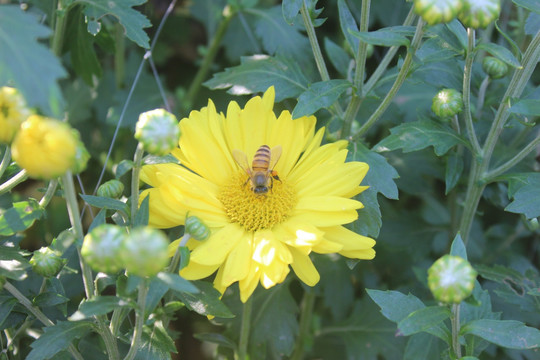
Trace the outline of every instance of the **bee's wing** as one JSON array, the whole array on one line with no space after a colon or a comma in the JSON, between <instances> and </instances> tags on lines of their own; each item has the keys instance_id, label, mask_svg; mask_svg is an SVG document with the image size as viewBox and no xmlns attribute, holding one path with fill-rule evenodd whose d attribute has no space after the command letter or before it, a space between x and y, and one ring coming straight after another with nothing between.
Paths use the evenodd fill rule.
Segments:
<instances>
[{"instance_id":1,"label":"bee's wing","mask_svg":"<svg viewBox=\"0 0 540 360\"><path fill-rule=\"evenodd\" d=\"M249 165L248 159L246 154L240 150L236 149L233 149L232 152L233 157L239 166L243 169L249 174L251 173L251 168Z\"/></svg>"},{"instance_id":2,"label":"bee's wing","mask_svg":"<svg viewBox=\"0 0 540 360\"><path fill-rule=\"evenodd\" d=\"M269 170L273 170L280 157L282 153L282 147L281 145L277 145L271 149L271 156L269 166Z\"/></svg>"}]
</instances>

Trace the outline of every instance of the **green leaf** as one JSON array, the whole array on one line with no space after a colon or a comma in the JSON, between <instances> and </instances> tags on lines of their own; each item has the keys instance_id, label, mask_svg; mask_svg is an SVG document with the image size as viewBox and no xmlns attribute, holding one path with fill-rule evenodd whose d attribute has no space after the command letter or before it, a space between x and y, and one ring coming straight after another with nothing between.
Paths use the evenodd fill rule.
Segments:
<instances>
[{"instance_id":1,"label":"green leaf","mask_svg":"<svg viewBox=\"0 0 540 360\"><path fill-rule=\"evenodd\" d=\"M89 33L85 24L84 14L82 12L82 7L78 7L75 11L69 13L66 29L66 44L70 51L72 65L75 71L84 81L89 86L94 86L94 76L98 77L102 77L102 69L94 49L94 37Z\"/></svg>"},{"instance_id":2,"label":"green leaf","mask_svg":"<svg viewBox=\"0 0 540 360\"><path fill-rule=\"evenodd\" d=\"M484 50L488 52L495 57L499 59L512 67L520 69L522 67L520 63L510 51L506 48L502 46L492 43L481 43L475 48Z\"/></svg>"},{"instance_id":3,"label":"green leaf","mask_svg":"<svg viewBox=\"0 0 540 360\"><path fill-rule=\"evenodd\" d=\"M63 295L52 291L49 291L38 294L33 300L33 304L38 307L42 308L43 307L50 307L58 305L67 303L70 299Z\"/></svg>"},{"instance_id":4,"label":"green leaf","mask_svg":"<svg viewBox=\"0 0 540 360\"><path fill-rule=\"evenodd\" d=\"M331 107L334 102L336 102L340 95L346 90L352 86L352 85L349 81L340 79L334 79L332 80L317 82L310 85L307 91L303 92L298 98L298 102L292 113L292 118L294 119L313 114L320 109Z\"/></svg>"},{"instance_id":5,"label":"green leaf","mask_svg":"<svg viewBox=\"0 0 540 360\"><path fill-rule=\"evenodd\" d=\"M236 349L236 343L232 340L222 334L216 333L197 333L199 334L194 334L194 338L195 338L201 341L213 343L218 345L221 346L232 349Z\"/></svg>"},{"instance_id":6,"label":"green leaf","mask_svg":"<svg viewBox=\"0 0 540 360\"><path fill-rule=\"evenodd\" d=\"M80 194L83 200L90 205L94 206L98 208L102 208L120 211L127 213L128 212L128 208L127 204L119 200L109 198L90 195L86 195Z\"/></svg>"},{"instance_id":7,"label":"green leaf","mask_svg":"<svg viewBox=\"0 0 540 360\"><path fill-rule=\"evenodd\" d=\"M403 360L428 360L439 359L444 350L448 350L448 345L442 341L428 333L417 333L408 338ZM463 360L463 358L459 359Z\"/></svg>"},{"instance_id":8,"label":"green leaf","mask_svg":"<svg viewBox=\"0 0 540 360\"><path fill-rule=\"evenodd\" d=\"M358 38L352 35L351 31L358 31L358 27L356 22L352 14L349 9L345 0L338 0L338 7L340 26L343 34L348 43L352 50L354 57L358 52L359 42Z\"/></svg>"},{"instance_id":9,"label":"green leaf","mask_svg":"<svg viewBox=\"0 0 540 360\"><path fill-rule=\"evenodd\" d=\"M525 173L523 174L516 174L511 176L508 181L509 183L508 196L514 199L505 209L505 211L524 214L529 219L535 218L540 216L540 173Z\"/></svg>"},{"instance_id":10,"label":"green leaf","mask_svg":"<svg viewBox=\"0 0 540 360\"><path fill-rule=\"evenodd\" d=\"M425 308L425 306L421 300L411 294L405 295L397 291L385 291L370 289L366 289L366 291L371 298L381 309L381 313L388 319L393 322L398 323L407 317L411 313L420 309Z\"/></svg>"},{"instance_id":11,"label":"green leaf","mask_svg":"<svg viewBox=\"0 0 540 360\"><path fill-rule=\"evenodd\" d=\"M133 226L144 226L148 225L149 217L149 196L148 196L143 199L139 208L136 213Z\"/></svg>"},{"instance_id":12,"label":"green leaf","mask_svg":"<svg viewBox=\"0 0 540 360\"><path fill-rule=\"evenodd\" d=\"M231 312L220 299L221 295L210 283L202 281L193 281L192 283L201 291L195 295L191 293L181 292L173 292L190 310L194 311L203 316L212 316L224 318L231 318L235 316Z\"/></svg>"},{"instance_id":13,"label":"green leaf","mask_svg":"<svg viewBox=\"0 0 540 360\"><path fill-rule=\"evenodd\" d=\"M349 67L351 62L351 58L344 49L335 43L329 38L325 37L324 40L324 47L327 55L334 68L338 71L341 75L346 76Z\"/></svg>"},{"instance_id":14,"label":"green leaf","mask_svg":"<svg viewBox=\"0 0 540 360\"><path fill-rule=\"evenodd\" d=\"M106 223L106 214L107 212L105 208L102 208L94 218L88 230L88 232L92 231L95 228L101 225Z\"/></svg>"},{"instance_id":15,"label":"green leaf","mask_svg":"<svg viewBox=\"0 0 540 360\"><path fill-rule=\"evenodd\" d=\"M521 322L512 320L503 320L479 319L463 325L460 331L460 335L472 334L502 347L514 349L530 349L537 348L540 344L540 330L527 326Z\"/></svg>"},{"instance_id":16,"label":"green leaf","mask_svg":"<svg viewBox=\"0 0 540 360\"><path fill-rule=\"evenodd\" d=\"M382 217L379 204L377 200L377 194L376 190L372 188L368 188L355 198L365 206L358 211L358 218L352 225L352 229L359 234L366 236L378 237L380 229L382 225Z\"/></svg>"},{"instance_id":17,"label":"green leaf","mask_svg":"<svg viewBox=\"0 0 540 360\"><path fill-rule=\"evenodd\" d=\"M465 245L462 239L460 234L458 233L455 237L452 243L450 251L450 255L457 256L458 256L466 260L467 260L467 254Z\"/></svg>"},{"instance_id":18,"label":"green leaf","mask_svg":"<svg viewBox=\"0 0 540 360\"><path fill-rule=\"evenodd\" d=\"M7 297L3 299L0 299L0 328L13 309L19 302L16 298L11 297Z\"/></svg>"},{"instance_id":19,"label":"green leaf","mask_svg":"<svg viewBox=\"0 0 540 360\"><path fill-rule=\"evenodd\" d=\"M176 291L188 293L199 293L199 289L191 282L187 280L176 274L160 272L157 276L157 280L158 279L165 284L171 289Z\"/></svg>"},{"instance_id":20,"label":"green leaf","mask_svg":"<svg viewBox=\"0 0 540 360\"><path fill-rule=\"evenodd\" d=\"M466 50L468 41L467 31L459 20L455 19L449 23L445 24L445 25L455 37L458 41L461 46L460 47L461 50Z\"/></svg>"},{"instance_id":21,"label":"green leaf","mask_svg":"<svg viewBox=\"0 0 540 360\"><path fill-rule=\"evenodd\" d=\"M144 327L142 337L142 344L134 359L137 360L145 360L149 359L156 360L170 360L171 358L170 352L177 353L174 341L169 335L161 323L162 322L156 322L152 328L148 327Z\"/></svg>"},{"instance_id":22,"label":"green leaf","mask_svg":"<svg viewBox=\"0 0 540 360\"><path fill-rule=\"evenodd\" d=\"M391 151L398 149L402 149L404 153L420 150L432 145L437 156L443 156L449 149L458 144L462 144L468 147L468 143L463 137L447 126L435 121L423 120L413 122L405 123L390 129L391 134L376 145L373 149L378 152Z\"/></svg>"},{"instance_id":23,"label":"green leaf","mask_svg":"<svg viewBox=\"0 0 540 360\"><path fill-rule=\"evenodd\" d=\"M17 202L13 203L14 206L4 211L0 210L0 235L6 236L10 236L14 234L25 230L32 226L34 222L44 216L45 211L34 198L27 201Z\"/></svg>"},{"instance_id":24,"label":"green leaf","mask_svg":"<svg viewBox=\"0 0 540 360\"><path fill-rule=\"evenodd\" d=\"M127 37L141 47L149 50L149 37L143 29L151 26L150 21L143 15L131 7L144 4L147 0L119 0L115 1L103 0L81 0L80 2L86 5L84 12L90 19L88 23L88 31L92 33L98 29L91 29L92 25L92 20L100 20L103 16L110 15L116 17L125 30L125 33Z\"/></svg>"},{"instance_id":25,"label":"green leaf","mask_svg":"<svg viewBox=\"0 0 540 360\"><path fill-rule=\"evenodd\" d=\"M351 278L351 270L347 265L343 258L333 258L326 255L314 256L314 263L320 275L320 281L317 286L322 288L323 298L325 306L328 307L334 319L341 320L345 318L350 310L354 300L354 290Z\"/></svg>"},{"instance_id":26,"label":"green leaf","mask_svg":"<svg viewBox=\"0 0 540 360\"><path fill-rule=\"evenodd\" d=\"M364 162L369 165L369 170L363 182L378 193L382 193L387 198L397 200L398 198L398 189L393 179L399 178L399 175L395 168L390 165L385 157L369 149L361 143L357 142L352 145L352 155L351 160Z\"/></svg>"},{"instance_id":27,"label":"green leaf","mask_svg":"<svg viewBox=\"0 0 540 360\"><path fill-rule=\"evenodd\" d=\"M395 46L409 46L410 42L408 38L404 35L403 28L405 27L391 27L385 28L375 31L369 32L361 32L353 30L349 30L350 33L356 37L369 44L388 47Z\"/></svg>"},{"instance_id":28,"label":"green leaf","mask_svg":"<svg viewBox=\"0 0 540 360\"><path fill-rule=\"evenodd\" d=\"M22 260L13 259L11 260L0 260L0 276L18 281L25 279L27 277L26 270L30 265L26 259Z\"/></svg>"},{"instance_id":29,"label":"green leaf","mask_svg":"<svg viewBox=\"0 0 540 360\"><path fill-rule=\"evenodd\" d=\"M540 14L540 3L536 0L512 0L515 4L533 12Z\"/></svg>"},{"instance_id":30,"label":"green leaf","mask_svg":"<svg viewBox=\"0 0 540 360\"><path fill-rule=\"evenodd\" d=\"M51 33L50 29L40 24L38 17L22 11L18 5L0 5L0 54L0 84L5 84L12 79L14 85L24 96L28 105L38 107L47 115L61 117L63 105L62 93L56 81L67 75L58 58L46 47L40 43L38 39L48 38Z\"/></svg>"},{"instance_id":31,"label":"green leaf","mask_svg":"<svg viewBox=\"0 0 540 360\"><path fill-rule=\"evenodd\" d=\"M447 159L445 175L445 196L455 187L459 180L463 171L464 167L463 161L463 157L456 153L452 152Z\"/></svg>"},{"instance_id":32,"label":"green leaf","mask_svg":"<svg viewBox=\"0 0 540 360\"><path fill-rule=\"evenodd\" d=\"M296 62L291 59L287 59L279 57L271 57L264 55L257 55L250 57L241 57L241 65L225 69L225 71L220 73L214 74L212 78L203 84L211 89L225 89L229 88L228 93L235 95L243 95L266 91L271 86L275 86L276 102L282 101L283 99L296 97L306 90L309 82Z\"/></svg>"},{"instance_id":33,"label":"green leaf","mask_svg":"<svg viewBox=\"0 0 540 360\"><path fill-rule=\"evenodd\" d=\"M118 179L127 173L132 169L134 164L132 160L123 160L114 168L115 178Z\"/></svg>"},{"instance_id":34,"label":"green leaf","mask_svg":"<svg viewBox=\"0 0 540 360\"><path fill-rule=\"evenodd\" d=\"M133 301L114 296L96 296L89 300L83 302L79 305L79 309L69 317L69 321L76 321L85 319L90 318L96 315L104 315L120 307L128 307L135 308L136 304Z\"/></svg>"},{"instance_id":35,"label":"green leaf","mask_svg":"<svg viewBox=\"0 0 540 360\"><path fill-rule=\"evenodd\" d=\"M451 317L451 311L447 307L439 306L432 306L419 309L410 314L398 323L398 329L404 336L408 336L420 332L427 330L439 324L443 321Z\"/></svg>"},{"instance_id":36,"label":"green leaf","mask_svg":"<svg viewBox=\"0 0 540 360\"><path fill-rule=\"evenodd\" d=\"M519 100L509 108L509 112L523 115L528 116L540 116L540 100L530 99L523 99Z\"/></svg>"},{"instance_id":37,"label":"green leaf","mask_svg":"<svg viewBox=\"0 0 540 360\"><path fill-rule=\"evenodd\" d=\"M59 321L56 325L44 328L44 333L35 341L31 344L32 350L25 359L28 360L43 360L50 359L59 352L68 348L68 347L74 339L80 338L92 330L92 323L85 321L77 322Z\"/></svg>"},{"instance_id":38,"label":"green leaf","mask_svg":"<svg viewBox=\"0 0 540 360\"><path fill-rule=\"evenodd\" d=\"M286 22L290 25L292 25L294 21L302 6L303 0L283 0L282 3L282 14Z\"/></svg>"}]
</instances>

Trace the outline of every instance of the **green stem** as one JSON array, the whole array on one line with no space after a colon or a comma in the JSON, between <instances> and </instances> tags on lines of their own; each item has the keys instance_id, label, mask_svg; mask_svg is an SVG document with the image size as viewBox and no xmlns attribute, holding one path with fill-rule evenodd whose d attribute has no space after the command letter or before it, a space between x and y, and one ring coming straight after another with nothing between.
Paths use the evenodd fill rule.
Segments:
<instances>
[{"instance_id":1,"label":"green stem","mask_svg":"<svg viewBox=\"0 0 540 360\"><path fill-rule=\"evenodd\" d=\"M460 304L452 304L452 315L451 319L452 331L452 345L454 354L457 358L461 358L461 347L459 343L460 321Z\"/></svg>"},{"instance_id":2,"label":"green stem","mask_svg":"<svg viewBox=\"0 0 540 360\"><path fill-rule=\"evenodd\" d=\"M62 4L62 0L58 1L55 18L55 25L54 32L52 40L51 49L53 53L57 56L61 55L63 43L67 17L67 13L69 9L69 6L67 9L63 9Z\"/></svg>"},{"instance_id":3,"label":"green stem","mask_svg":"<svg viewBox=\"0 0 540 360\"><path fill-rule=\"evenodd\" d=\"M465 62L464 71L463 90L462 92L464 109L463 110L468 137L474 149L474 154L481 154L481 148L475 133L471 112L470 107L470 91L472 68L474 59L475 35L475 30L471 28L467 28L468 40L468 44Z\"/></svg>"},{"instance_id":4,"label":"green stem","mask_svg":"<svg viewBox=\"0 0 540 360\"><path fill-rule=\"evenodd\" d=\"M304 352L305 350L307 337L310 335L311 319L315 302L315 293L312 289L308 289L304 294L302 305L302 308L300 316L299 330L299 334L296 340L295 348L290 360L299 360L303 359Z\"/></svg>"},{"instance_id":5,"label":"green stem","mask_svg":"<svg viewBox=\"0 0 540 360\"><path fill-rule=\"evenodd\" d=\"M44 314L36 307L32 303L32 302L10 283L6 282L4 285L4 289L11 293L19 302L22 305L27 309L40 321L46 326L54 326L55 324ZM77 360L85 360L82 356L71 343L68 348L68 349L72 356Z\"/></svg>"},{"instance_id":6,"label":"green stem","mask_svg":"<svg viewBox=\"0 0 540 360\"><path fill-rule=\"evenodd\" d=\"M139 195L139 178L141 167L142 159L144 152L142 143L138 143L134 156L134 164L132 169L131 190L131 224L134 224L135 219L138 207Z\"/></svg>"},{"instance_id":7,"label":"green stem","mask_svg":"<svg viewBox=\"0 0 540 360\"><path fill-rule=\"evenodd\" d=\"M11 151L10 146L6 145L5 144L5 149L3 157L1 162L0 163L0 178L2 177L5 171L10 164L11 162Z\"/></svg>"},{"instance_id":8,"label":"green stem","mask_svg":"<svg viewBox=\"0 0 540 360\"><path fill-rule=\"evenodd\" d=\"M186 95L186 102L191 108L203 81L207 76L211 66L219 48L222 39L227 29L229 24L235 13L230 14L225 14L212 40L201 65L192 82Z\"/></svg>"},{"instance_id":9,"label":"green stem","mask_svg":"<svg viewBox=\"0 0 540 360\"><path fill-rule=\"evenodd\" d=\"M140 347L141 338L143 330L143 326L145 321L145 315L146 299L148 292L149 287L147 279L143 279L139 284L138 299L138 308L136 312L135 327L131 344L130 349L124 360L133 360Z\"/></svg>"},{"instance_id":10,"label":"green stem","mask_svg":"<svg viewBox=\"0 0 540 360\"><path fill-rule=\"evenodd\" d=\"M24 181L28 178L28 176L25 170L21 170L21 171L2 184L0 186L0 195L9 191L16 186Z\"/></svg>"},{"instance_id":11,"label":"green stem","mask_svg":"<svg viewBox=\"0 0 540 360\"><path fill-rule=\"evenodd\" d=\"M486 76L482 82L481 85L479 89L476 108L475 117L476 119L480 118L480 117L482 113L482 108L484 104L486 91L488 86L490 82L490 80L489 76Z\"/></svg>"},{"instance_id":12,"label":"green stem","mask_svg":"<svg viewBox=\"0 0 540 360\"><path fill-rule=\"evenodd\" d=\"M251 322L252 305L253 303L252 297L250 297L243 306L243 310L241 323L240 336L237 356L234 358L237 360L248 360L248 351L247 353L250 330Z\"/></svg>"},{"instance_id":13,"label":"green stem","mask_svg":"<svg viewBox=\"0 0 540 360\"><path fill-rule=\"evenodd\" d=\"M50 181L46 192L40 201L39 204L41 207L45 208L48 204L54 195L56 191L56 189L58 185L58 179L54 179Z\"/></svg>"},{"instance_id":14,"label":"green stem","mask_svg":"<svg viewBox=\"0 0 540 360\"><path fill-rule=\"evenodd\" d=\"M496 168L492 170L485 173L482 180L486 182L491 182L497 177L505 172L510 169L517 164L523 159L530 153L535 150L540 143L540 134L517 154L512 158L503 164Z\"/></svg>"},{"instance_id":15,"label":"green stem","mask_svg":"<svg viewBox=\"0 0 540 360\"><path fill-rule=\"evenodd\" d=\"M330 80L330 77L316 36L314 27L311 20L305 1L306 0L302 0L302 5L300 11L306 31L308 38L310 42L316 65L322 80L326 81Z\"/></svg>"},{"instance_id":16,"label":"green stem","mask_svg":"<svg viewBox=\"0 0 540 360\"><path fill-rule=\"evenodd\" d=\"M423 33L424 21L419 17L414 37L410 47L404 60L401 68L392 87L387 94L379 106L366 122L352 138L354 140L358 139L368 131L375 122L379 119L389 106L408 75L415 54L421 43Z\"/></svg>"},{"instance_id":17,"label":"green stem","mask_svg":"<svg viewBox=\"0 0 540 360\"><path fill-rule=\"evenodd\" d=\"M167 272L172 273L178 272L178 268L180 261L181 256L180 249L185 246L187 242L191 237L191 235L187 233L185 233L180 241L172 260L167 270Z\"/></svg>"}]
</instances>

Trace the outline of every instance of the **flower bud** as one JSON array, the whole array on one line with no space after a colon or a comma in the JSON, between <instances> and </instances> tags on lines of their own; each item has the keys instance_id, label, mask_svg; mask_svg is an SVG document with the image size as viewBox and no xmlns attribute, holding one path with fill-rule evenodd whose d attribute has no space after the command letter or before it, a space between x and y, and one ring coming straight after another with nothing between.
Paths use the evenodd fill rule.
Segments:
<instances>
[{"instance_id":1,"label":"flower bud","mask_svg":"<svg viewBox=\"0 0 540 360\"><path fill-rule=\"evenodd\" d=\"M487 56L483 59L482 66L484 71L490 78L494 79L498 79L503 77L507 74L508 70L508 65L499 59L491 56Z\"/></svg>"},{"instance_id":2,"label":"flower bud","mask_svg":"<svg viewBox=\"0 0 540 360\"><path fill-rule=\"evenodd\" d=\"M30 260L33 271L39 275L46 277L52 277L57 275L63 267L68 260L62 258L60 253L47 247L43 247L35 252Z\"/></svg>"},{"instance_id":3,"label":"flower bud","mask_svg":"<svg viewBox=\"0 0 540 360\"><path fill-rule=\"evenodd\" d=\"M191 235L195 239L200 241L204 240L208 238L210 234L210 232L208 228L198 217L194 216L187 216L185 223L185 232Z\"/></svg>"},{"instance_id":4,"label":"flower bud","mask_svg":"<svg viewBox=\"0 0 540 360\"><path fill-rule=\"evenodd\" d=\"M500 0L463 0L464 5L458 15L458 19L462 22L465 27L475 28L484 28L497 19L501 9Z\"/></svg>"},{"instance_id":5,"label":"flower bud","mask_svg":"<svg viewBox=\"0 0 540 360\"><path fill-rule=\"evenodd\" d=\"M114 179L112 179L100 185L97 191L97 195L103 197L116 198L120 198L122 195L124 188L124 186L122 182L118 180Z\"/></svg>"},{"instance_id":6,"label":"flower bud","mask_svg":"<svg viewBox=\"0 0 540 360\"><path fill-rule=\"evenodd\" d=\"M472 293L477 273L472 267L468 261L458 256L445 255L436 261L428 270L428 285L434 297L439 301L446 303L459 303L466 298Z\"/></svg>"},{"instance_id":7,"label":"flower bud","mask_svg":"<svg viewBox=\"0 0 540 360\"><path fill-rule=\"evenodd\" d=\"M78 141L71 128L65 123L38 115L32 115L23 123L12 144L12 152L13 158L19 166L26 170L29 176L39 178L50 179L58 177L62 175L68 170L72 168L75 162Z\"/></svg>"},{"instance_id":8,"label":"flower bud","mask_svg":"<svg viewBox=\"0 0 540 360\"><path fill-rule=\"evenodd\" d=\"M130 273L142 277L150 277L154 276L164 268L168 264L169 260L168 251L169 240L162 231L148 227L140 227L132 230L132 231L122 244L122 257L126 270Z\"/></svg>"},{"instance_id":9,"label":"flower bud","mask_svg":"<svg viewBox=\"0 0 540 360\"><path fill-rule=\"evenodd\" d=\"M83 245L81 250L81 254L84 259L91 267L95 271L113 274L124 268L121 253L121 247L127 236L127 234L124 229L118 226L110 224L104 224L92 229L84 238Z\"/></svg>"},{"instance_id":10,"label":"flower bud","mask_svg":"<svg viewBox=\"0 0 540 360\"><path fill-rule=\"evenodd\" d=\"M77 142L75 158L74 164L71 170L74 175L78 174L82 172L86 169L89 158L90 160L90 155L83 142L79 140ZM79 136L77 131L73 130L78 140Z\"/></svg>"},{"instance_id":11,"label":"flower bud","mask_svg":"<svg viewBox=\"0 0 540 360\"><path fill-rule=\"evenodd\" d=\"M153 155L163 156L171 152L178 144L180 136L180 130L176 117L172 114L163 109L156 109L140 114L136 127L135 138L143 144L144 150Z\"/></svg>"},{"instance_id":12,"label":"flower bud","mask_svg":"<svg viewBox=\"0 0 540 360\"><path fill-rule=\"evenodd\" d=\"M414 11L423 18L423 19L428 25L432 25L449 22L455 18L463 7L463 0L414 0Z\"/></svg>"},{"instance_id":13,"label":"flower bud","mask_svg":"<svg viewBox=\"0 0 540 360\"><path fill-rule=\"evenodd\" d=\"M463 108L463 102L462 98L461 93L454 89L444 89L439 91L432 100L432 110L438 117L442 118L446 118L451 117L461 112Z\"/></svg>"},{"instance_id":14,"label":"flower bud","mask_svg":"<svg viewBox=\"0 0 540 360\"><path fill-rule=\"evenodd\" d=\"M7 87L0 87L0 143L11 143L22 122L30 115L30 111L26 106L23 98L15 88Z\"/></svg>"}]
</instances>

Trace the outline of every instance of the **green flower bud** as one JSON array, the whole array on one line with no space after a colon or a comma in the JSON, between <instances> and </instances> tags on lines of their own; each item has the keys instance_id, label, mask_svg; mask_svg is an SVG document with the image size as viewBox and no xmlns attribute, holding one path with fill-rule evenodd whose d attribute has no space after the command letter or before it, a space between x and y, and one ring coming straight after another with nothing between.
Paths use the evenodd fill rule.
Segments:
<instances>
[{"instance_id":1,"label":"green flower bud","mask_svg":"<svg viewBox=\"0 0 540 360\"><path fill-rule=\"evenodd\" d=\"M79 140L77 143L76 147L75 160L74 164L71 169L72 173L76 175L82 172L86 169L89 158L90 160L90 155L83 142ZM78 132L77 135L78 137Z\"/></svg>"},{"instance_id":2,"label":"green flower bud","mask_svg":"<svg viewBox=\"0 0 540 360\"><path fill-rule=\"evenodd\" d=\"M157 109L145 112L140 115L136 127L135 138L143 144L144 150L153 155L163 156L171 152L178 144L180 136L180 130L176 117L172 114L163 109Z\"/></svg>"},{"instance_id":3,"label":"green flower bud","mask_svg":"<svg viewBox=\"0 0 540 360\"><path fill-rule=\"evenodd\" d=\"M432 25L449 22L455 18L463 7L463 0L414 0L414 10L416 14L420 15L427 24Z\"/></svg>"},{"instance_id":4,"label":"green flower bud","mask_svg":"<svg viewBox=\"0 0 540 360\"><path fill-rule=\"evenodd\" d=\"M122 244L122 257L127 271L132 274L143 277L150 277L154 276L164 268L168 264L169 260L168 251L169 240L162 231L148 227L140 227L132 230L132 231Z\"/></svg>"},{"instance_id":5,"label":"green flower bud","mask_svg":"<svg viewBox=\"0 0 540 360\"><path fill-rule=\"evenodd\" d=\"M43 247L35 252L30 260L30 263L34 272L44 277L52 277L57 275L63 267L68 260L62 258L60 253L47 247Z\"/></svg>"},{"instance_id":6,"label":"green flower bud","mask_svg":"<svg viewBox=\"0 0 540 360\"><path fill-rule=\"evenodd\" d=\"M122 244L128 235L123 228L112 224L104 224L92 229L84 238L83 245L81 250L81 254L83 258L90 266L95 271L113 274L124 268L121 253L121 248Z\"/></svg>"},{"instance_id":7,"label":"green flower bud","mask_svg":"<svg viewBox=\"0 0 540 360\"><path fill-rule=\"evenodd\" d=\"M454 89L444 89L439 91L432 100L432 110L438 117L442 118L446 118L451 117L459 113L463 110L463 102L462 97L460 92Z\"/></svg>"},{"instance_id":8,"label":"green flower bud","mask_svg":"<svg viewBox=\"0 0 540 360\"><path fill-rule=\"evenodd\" d=\"M117 198L121 198L124 188L124 186L122 182L118 180L112 179L100 185L97 191L97 195L101 197Z\"/></svg>"},{"instance_id":9,"label":"green flower bud","mask_svg":"<svg viewBox=\"0 0 540 360\"><path fill-rule=\"evenodd\" d=\"M501 9L500 0L463 0L464 5L458 15L458 19L462 22L465 27L475 28L484 28L497 19Z\"/></svg>"},{"instance_id":10,"label":"green flower bud","mask_svg":"<svg viewBox=\"0 0 540 360\"><path fill-rule=\"evenodd\" d=\"M208 228L198 217L194 216L187 216L185 223L185 229L186 233L190 234L193 238L200 241L204 240L208 238L210 234L210 230Z\"/></svg>"},{"instance_id":11,"label":"green flower bud","mask_svg":"<svg viewBox=\"0 0 540 360\"><path fill-rule=\"evenodd\" d=\"M436 261L428 270L428 285L434 297L439 301L446 303L459 303L466 298L472 293L477 273L472 267L468 261L458 256L445 255Z\"/></svg>"},{"instance_id":12,"label":"green flower bud","mask_svg":"<svg viewBox=\"0 0 540 360\"><path fill-rule=\"evenodd\" d=\"M482 66L484 71L490 78L494 79L498 79L503 77L507 74L508 70L508 65L499 59L491 56L487 56L483 59Z\"/></svg>"}]
</instances>

